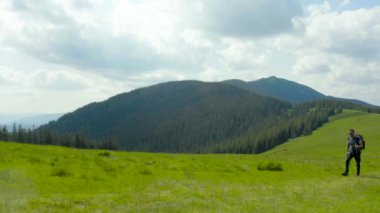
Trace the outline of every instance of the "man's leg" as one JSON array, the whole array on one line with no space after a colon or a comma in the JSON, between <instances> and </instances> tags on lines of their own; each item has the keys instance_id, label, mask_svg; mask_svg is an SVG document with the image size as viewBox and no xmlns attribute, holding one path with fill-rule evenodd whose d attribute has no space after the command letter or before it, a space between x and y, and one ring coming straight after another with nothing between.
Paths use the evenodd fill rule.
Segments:
<instances>
[{"instance_id":1,"label":"man's leg","mask_svg":"<svg viewBox=\"0 0 380 213\"><path fill-rule=\"evenodd\" d=\"M356 173L358 177L360 174L360 167L361 157L361 153L359 152L354 155L357 167L357 173Z\"/></svg>"},{"instance_id":2,"label":"man's leg","mask_svg":"<svg viewBox=\"0 0 380 213\"><path fill-rule=\"evenodd\" d=\"M341 175L347 176L349 172L349 165L352 158L354 157L352 153L348 153L346 156L345 167L345 172Z\"/></svg>"}]
</instances>

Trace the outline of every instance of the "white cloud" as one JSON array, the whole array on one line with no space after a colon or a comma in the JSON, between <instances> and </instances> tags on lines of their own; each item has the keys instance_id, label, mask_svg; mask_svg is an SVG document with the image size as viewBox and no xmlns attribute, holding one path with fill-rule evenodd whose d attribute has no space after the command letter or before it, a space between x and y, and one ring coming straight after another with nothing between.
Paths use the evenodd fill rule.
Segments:
<instances>
[{"instance_id":1,"label":"white cloud","mask_svg":"<svg viewBox=\"0 0 380 213\"><path fill-rule=\"evenodd\" d=\"M36 88L54 90L64 90L68 91L73 90L82 90L87 88L91 86L91 82L79 75L74 72L62 71L53 71L39 70L32 72L25 73L21 71L15 70L5 67L0 67L0 81L3 85L10 86L22 86L26 88Z\"/></svg>"},{"instance_id":2,"label":"white cloud","mask_svg":"<svg viewBox=\"0 0 380 213\"><path fill-rule=\"evenodd\" d=\"M5 67L0 67L0 79L1 85L5 86L6 85L10 85L10 84L18 82L19 80L23 78L23 77L19 72L15 72L15 71L9 68Z\"/></svg>"},{"instance_id":3,"label":"white cloud","mask_svg":"<svg viewBox=\"0 0 380 213\"><path fill-rule=\"evenodd\" d=\"M253 42L233 42L229 47L225 49L220 52L220 56L227 66L234 70L252 70L259 69L266 65L268 61L268 57L269 57L267 53L256 53L257 51L255 46Z\"/></svg>"},{"instance_id":4,"label":"white cloud","mask_svg":"<svg viewBox=\"0 0 380 213\"><path fill-rule=\"evenodd\" d=\"M34 0L1 0L0 8L0 96L9 104L1 109L28 111L22 107L26 105L52 112L60 112L74 109L88 102L101 100L124 91L165 81L189 79L216 81L233 78L252 80L273 75L299 81L327 94L346 97L354 95L369 102L380 104L376 91L380 90L379 82L380 58L380 7L353 8L357 3L345 0L331 5L327 0L320 4L308 5L308 1L290 0L278 2L263 0L239 0L228 2L213 0L176 1L166 0L110 0L54 0L50 1ZM48 106L42 103L47 100L54 100L58 106Z\"/></svg>"},{"instance_id":5,"label":"white cloud","mask_svg":"<svg viewBox=\"0 0 380 213\"><path fill-rule=\"evenodd\" d=\"M96 71L111 77L123 77L127 74L134 75L161 69L189 69L195 72L200 72L201 66L210 51L204 48L210 48L222 38L234 36L238 37L275 35L281 33L292 31L292 17L302 14L299 1L289 1L273 4L264 0L255 1L239 0L232 3L222 4L218 1L178 1L160 0L128 1L116 0L111 2L98 0L94 1L34 1L8 0L8 6L1 9L7 15L3 22L5 37L5 43L43 61L75 67L83 70Z\"/></svg>"},{"instance_id":6,"label":"white cloud","mask_svg":"<svg viewBox=\"0 0 380 213\"><path fill-rule=\"evenodd\" d=\"M40 71L33 72L29 77L29 82L32 82L32 86L36 86L41 88L53 90L82 90L87 88L91 86L93 86L91 82L83 77L72 72L58 71L54 72L50 72L43 70L38 70Z\"/></svg>"},{"instance_id":7,"label":"white cloud","mask_svg":"<svg viewBox=\"0 0 380 213\"><path fill-rule=\"evenodd\" d=\"M210 39L207 38L202 31L194 29L184 29L182 33L181 34L182 38L186 43L195 48L212 48L215 42L214 42Z\"/></svg>"},{"instance_id":8,"label":"white cloud","mask_svg":"<svg viewBox=\"0 0 380 213\"><path fill-rule=\"evenodd\" d=\"M349 5L351 1L349 0L342 0L341 5L344 6Z\"/></svg>"},{"instance_id":9,"label":"white cloud","mask_svg":"<svg viewBox=\"0 0 380 213\"><path fill-rule=\"evenodd\" d=\"M223 36L236 37L265 37L294 31L293 30L292 19L297 16L302 15L302 8L299 0L286 0L278 2L274 2L265 0L257 0L253 1L249 0L243 0L227 1L221 2L217 0L197 1L191 1L187 7L189 8L193 8L188 15L193 22L193 26L200 28L204 31Z\"/></svg>"},{"instance_id":10,"label":"white cloud","mask_svg":"<svg viewBox=\"0 0 380 213\"><path fill-rule=\"evenodd\" d=\"M129 77L129 80L136 82L144 82L147 84L154 84L158 82L176 81L181 80L185 80L186 78L185 74L182 74L174 71L162 70L154 70L156 71L149 72L142 75L138 75Z\"/></svg>"},{"instance_id":11,"label":"white cloud","mask_svg":"<svg viewBox=\"0 0 380 213\"><path fill-rule=\"evenodd\" d=\"M113 72L121 74L127 72L134 72L154 70L161 66L176 66L177 61L175 57L177 53L175 46L171 43L174 29L167 21L171 20L161 8L156 9L157 4L147 7L150 4L129 3L118 1L110 7L105 1L94 5L90 8L75 10L70 2L60 1L42 2L16 1L4 11L11 16L3 21L6 29L5 43L43 61L61 64L104 73Z\"/></svg>"},{"instance_id":12,"label":"white cloud","mask_svg":"<svg viewBox=\"0 0 380 213\"><path fill-rule=\"evenodd\" d=\"M79 107L94 101L101 101L109 97L122 92L126 92L138 87L147 86L140 82L128 81L122 81L109 79L86 72L82 72L75 70L38 70L26 72L5 67L0 67L0 95L2 102L0 111L5 112L41 112L45 113L66 112L72 111Z\"/></svg>"},{"instance_id":13,"label":"white cloud","mask_svg":"<svg viewBox=\"0 0 380 213\"><path fill-rule=\"evenodd\" d=\"M364 9L352 11L345 11L340 13L327 10L320 12L320 9L314 8L310 9L311 16L303 19L303 21L306 27L305 36L309 42L314 42L313 46L318 44L317 48L335 54L341 54L350 57L360 57L368 59L372 59L380 56L379 53L379 49L380 39L379 35L380 31L380 7L370 9Z\"/></svg>"},{"instance_id":14,"label":"white cloud","mask_svg":"<svg viewBox=\"0 0 380 213\"><path fill-rule=\"evenodd\" d=\"M380 86L378 83L380 80L380 37L378 36L380 33L380 7L373 8L339 12L332 11L329 4L326 2L321 5L313 5L308 7L309 16L297 18L294 22L299 30L297 34L279 37L273 45L277 48L290 52L296 56L296 62L293 67L292 74L295 79L315 88L326 94L337 96L356 98L379 104L376 93L369 94L368 91L380 90Z\"/></svg>"}]
</instances>

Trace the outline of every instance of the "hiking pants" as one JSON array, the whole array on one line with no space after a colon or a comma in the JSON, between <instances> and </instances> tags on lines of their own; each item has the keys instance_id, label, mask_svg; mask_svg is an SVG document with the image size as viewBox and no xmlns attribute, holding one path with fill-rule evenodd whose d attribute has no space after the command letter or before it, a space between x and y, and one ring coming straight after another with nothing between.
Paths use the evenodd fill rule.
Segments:
<instances>
[{"instance_id":1,"label":"hiking pants","mask_svg":"<svg viewBox=\"0 0 380 213\"><path fill-rule=\"evenodd\" d=\"M349 165L352 158L355 158L356 163L357 167L357 173L355 174L359 175L360 173L360 166L361 156L361 152L359 151L355 151L353 152L349 152L346 157L345 166L346 167L345 172L346 173L348 174L349 170Z\"/></svg>"}]
</instances>

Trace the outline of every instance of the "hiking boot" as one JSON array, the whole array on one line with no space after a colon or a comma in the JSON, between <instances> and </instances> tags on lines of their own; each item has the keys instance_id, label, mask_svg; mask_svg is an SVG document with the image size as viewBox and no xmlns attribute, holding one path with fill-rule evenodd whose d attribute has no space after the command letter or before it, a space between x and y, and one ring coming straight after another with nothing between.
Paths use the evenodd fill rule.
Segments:
<instances>
[{"instance_id":1,"label":"hiking boot","mask_svg":"<svg viewBox=\"0 0 380 213\"><path fill-rule=\"evenodd\" d=\"M348 173L342 173L342 176L348 176Z\"/></svg>"}]
</instances>

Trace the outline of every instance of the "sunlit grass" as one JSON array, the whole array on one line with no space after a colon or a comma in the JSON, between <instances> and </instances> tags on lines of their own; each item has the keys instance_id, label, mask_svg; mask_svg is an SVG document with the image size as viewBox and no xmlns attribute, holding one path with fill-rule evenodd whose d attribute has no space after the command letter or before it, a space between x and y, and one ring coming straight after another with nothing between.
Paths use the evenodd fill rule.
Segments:
<instances>
[{"instance_id":1,"label":"sunlit grass","mask_svg":"<svg viewBox=\"0 0 380 213\"><path fill-rule=\"evenodd\" d=\"M81 212L253 212L377 212L380 208L380 143L380 115L346 111L345 114L334 117L331 122L314 132L311 136L298 138L260 155L223 155L161 154L118 152L97 150L83 150L49 146L40 146L0 142L0 212L54 212L58 211ZM339 174L344 170L345 144L346 132L350 128L355 128L366 136L367 147L363 154L363 175L359 177L353 176L343 177ZM282 170L258 169L259 165L280 165Z\"/></svg>"}]
</instances>

